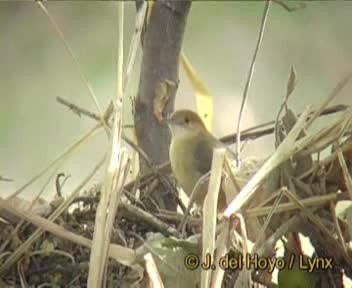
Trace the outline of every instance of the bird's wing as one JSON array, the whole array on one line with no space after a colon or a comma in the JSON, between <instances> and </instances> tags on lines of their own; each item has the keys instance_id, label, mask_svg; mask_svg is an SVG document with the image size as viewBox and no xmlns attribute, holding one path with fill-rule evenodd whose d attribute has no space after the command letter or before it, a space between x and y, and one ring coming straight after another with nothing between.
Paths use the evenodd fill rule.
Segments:
<instances>
[{"instance_id":1,"label":"bird's wing","mask_svg":"<svg viewBox=\"0 0 352 288\"><path fill-rule=\"evenodd\" d=\"M204 174L210 171L212 162L213 152L213 148L225 148L227 157L235 159L235 153L231 150L223 143L221 142L216 138L211 135L210 136L212 137L207 137L206 140L204 139L198 141L196 145L194 145L195 149L194 153L196 162L196 166L198 170L199 171L203 174Z\"/></svg>"},{"instance_id":2,"label":"bird's wing","mask_svg":"<svg viewBox=\"0 0 352 288\"><path fill-rule=\"evenodd\" d=\"M197 141L196 145L194 145L194 151L193 153L196 167L199 172L204 175L210 171L212 162L213 149L214 143L208 139L204 139Z\"/></svg>"}]
</instances>

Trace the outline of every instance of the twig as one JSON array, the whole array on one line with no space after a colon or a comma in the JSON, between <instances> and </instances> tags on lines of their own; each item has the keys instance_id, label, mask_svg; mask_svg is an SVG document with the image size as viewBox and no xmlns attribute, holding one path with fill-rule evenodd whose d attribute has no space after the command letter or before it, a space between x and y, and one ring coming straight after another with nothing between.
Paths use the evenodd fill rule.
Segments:
<instances>
[{"instance_id":1,"label":"twig","mask_svg":"<svg viewBox=\"0 0 352 288\"><path fill-rule=\"evenodd\" d=\"M148 5L146 1L143 1L142 5L137 9L137 13L135 23L135 29L131 42L129 52L127 59L126 70L123 81L123 87L124 91L128 86L130 78L130 76L135 60L141 37L141 34L143 30L144 25L147 12L147 7Z\"/></svg>"},{"instance_id":2,"label":"twig","mask_svg":"<svg viewBox=\"0 0 352 288\"><path fill-rule=\"evenodd\" d=\"M74 104L60 97L56 97L57 102L63 105L68 107L69 109L80 117L82 116L80 115L84 115L88 117L97 121L100 121L100 117L95 113L92 112L87 109L85 109Z\"/></svg>"},{"instance_id":3,"label":"twig","mask_svg":"<svg viewBox=\"0 0 352 288\"><path fill-rule=\"evenodd\" d=\"M14 206L16 205L8 204L4 209L20 218L21 218L37 226L39 231L43 230L51 233L59 237L83 246L89 248L93 245L91 240L67 230L55 223L51 222L53 220L46 219L30 212L28 213L23 211L18 207ZM130 266L134 265L136 259L135 250L129 248L114 244L110 244L109 256L114 258L117 261L125 265ZM7 259L3 265L0 270L0 276L6 271L8 259ZM0 203L4 203L6 201L0 198Z\"/></svg>"},{"instance_id":4,"label":"twig","mask_svg":"<svg viewBox=\"0 0 352 288\"><path fill-rule=\"evenodd\" d=\"M307 107L295 124L288 135L279 146L275 152L271 156L259 169L256 173L242 189L238 195L232 201L229 205L224 212L224 216L228 218L233 214L237 212L242 206L246 204L250 197L252 197L258 187L264 180L269 174L272 171L285 161L291 157L294 152L299 149L303 149L304 147L303 142L299 148L295 143L296 139L301 132L305 125L308 117L312 110L312 107ZM306 146L309 143L310 137L304 137L305 142L304 143Z\"/></svg>"},{"instance_id":5,"label":"twig","mask_svg":"<svg viewBox=\"0 0 352 288\"><path fill-rule=\"evenodd\" d=\"M124 76L123 83L123 88L124 92L125 90L128 86L130 78L129 76L134 64L136 57L137 52L141 38L141 34L143 30L143 26L145 22L146 13L147 9L147 2L143 0L142 6L137 9L137 13L135 25L135 31L132 37L128 57L127 56L126 72ZM106 109L104 113L104 119L108 120L110 117L113 111L113 105L112 101L111 101Z\"/></svg>"},{"instance_id":6,"label":"twig","mask_svg":"<svg viewBox=\"0 0 352 288\"><path fill-rule=\"evenodd\" d=\"M32 209L37 202L40 197L44 192L46 188L54 177L54 176L57 172L57 171L60 167L60 165L57 165L54 170L48 178L41 189L39 191L32 201L27 211L28 212L32 211ZM14 235L18 233L19 229L20 229L24 222L24 220L21 220L16 226L13 232ZM57 193L59 193L61 194L61 190L59 190L57 185L58 183L58 179L56 182ZM62 197L62 195L58 195L60 196L58 197ZM59 189L61 189L61 187L59 187ZM63 172L62 174L64 175Z\"/></svg>"},{"instance_id":7,"label":"twig","mask_svg":"<svg viewBox=\"0 0 352 288\"><path fill-rule=\"evenodd\" d=\"M257 56L263 37L268 14L270 6L270 0L266 0L263 14L260 26L259 34L257 40L255 49L250 66L250 68L245 85L238 119L237 125L236 154L237 160L237 164L239 167L240 159L240 141L241 125L244 112L244 110L247 100L248 96L248 92L253 74L255 66Z\"/></svg>"},{"instance_id":8,"label":"twig","mask_svg":"<svg viewBox=\"0 0 352 288\"><path fill-rule=\"evenodd\" d=\"M275 130L274 125L276 121L271 121L246 129L241 132L240 139L242 141L250 140L254 140L263 136L272 134ZM94 113L73 103L63 99L63 101L58 101L59 103L64 105L70 108L74 112L79 115L84 115L94 120L98 121L98 116ZM340 112L345 111L349 106L339 104L327 108L322 111L319 116L326 116ZM149 157L131 140L127 136L123 134L122 137L126 142L128 144L139 153L140 156L145 160L147 164L151 164ZM220 138L221 141L229 145L236 141L237 133L234 133ZM170 170L170 162L166 162L162 164L155 167L157 171L161 172L164 170ZM155 171L152 171L143 175L141 181L146 179L155 174ZM267 126L273 126L271 127L257 131L253 131ZM298 114L299 117L301 114Z\"/></svg>"},{"instance_id":9,"label":"twig","mask_svg":"<svg viewBox=\"0 0 352 288\"><path fill-rule=\"evenodd\" d=\"M224 217L230 217L232 214L237 212L249 199L255 193L256 189L264 180L270 172L290 157L300 152L308 147L308 145L312 145L315 141L331 130L336 126L341 123L346 125L346 122L351 118L350 111L347 110L338 120L329 125L325 128L321 129L316 133L311 135L307 135L297 141L297 138L303 129L307 129L314 119L323 111L326 106L348 82L352 76L352 74L348 74L343 80L339 82L323 103L319 105L318 109L315 111L309 106L299 118L296 123L287 136L279 146L275 152L263 165L244 187L227 208L224 212Z\"/></svg>"},{"instance_id":10,"label":"twig","mask_svg":"<svg viewBox=\"0 0 352 288\"><path fill-rule=\"evenodd\" d=\"M155 217L154 215L147 212L135 206L124 203L120 203L122 209L126 211L129 215L134 217L138 219L138 221L141 221L149 224L156 228L159 231L168 235L177 236L178 234L177 230L171 226Z\"/></svg>"},{"instance_id":11,"label":"twig","mask_svg":"<svg viewBox=\"0 0 352 288\"><path fill-rule=\"evenodd\" d=\"M327 127L320 130L316 135L312 136L312 141L311 145L298 153L296 157L303 157L308 156L314 153L320 152L332 144L338 139L342 137L351 132L347 131L352 120L352 109L348 109L346 112L336 119L332 120Z\"/></svg>"},{"instance_id":12,"label":"twig","mask_svg":"<svg viewBox=\"0 0 352 288\"><path fill-rule=\"evenodd\" d=\"M306 7L306 4L304 3L299 3L297 7L291 7L287 5L287 4L280 0L270 0L284 8L286 11L291 12L296 11L300 9L302 9Z\"/></svg>"},{"instance_id":13,"label":"twig","mask_svg":"<svg viewBox=\"0 0 352 288\"><path fill-rule=\"evenodd\" d=\"M167 210L157 213L155 216L166 221L169 221L174 223L177 224L181 223L184 217L185 216L176 212L171 212ZM190 216L188 219L188 223L190 223L193 225L201 225L201 221L202 221L200 217Z\"/></svg>"},{"instance_id":14,"label":"twig","mask_svg":"<svg viewBox=\"0 0 352 288\"><path fill-rule=\"evenodd\" d=\"M154 215L134 205L128 204L129 203L119 202L119 208L122 212L124 217L131 219L135 219L138 223L141 222L147 223L160 232L167 235L177 236L178 234L177 230L173 227L157 218L165 219L169 221L173 220L176 222L182 222L182 215L174 212L174 216L168 216L163 213L161 213ZM96 196L81 196L76 198L75 198L71 205L80 202L87 204L93 204L98 203L100 197ZM200 219L196 222L200 223Z\"/></svg>"},{"instance_id":15,"label":"twig","mask_svg":"<svg viewBox=\"0 0 352 288\"><path fill-rule=\"evenodd\" d=\"M338 160L342 170L343 178L346 184L347 189L350 199L351 201L352 199L352 181L350 173L348 168L344 157L341 151L341 150L340 146L337 146L336 153L337 151Z\"/></svg>"},{"instance_id":16,"label":"twig","mask_svg":"<svg viewBox=\"0 0 352 288\"><path fill-rule=\"evenodd\" d=\"M55 182L56 192L58 197L62 197L62 193L61 189L63 185L63 184L65 181L69 176L70 175L66 176L64 173L60 173L58 174L57 174ZM63 183L60 183L60 180L63 176L64 178Z\"/></svg>"},{"instance_id":17,"label":"twig","mask_svg":"<svg viewBox=\"0 0 352 288\"><path fill-rule=\"evenodd\" d=\"M255 245L254 245L252 249L252 253L256 253L256 252L261 245L262 242L265 235L265 231L269 224L272 217L277 209L278 206L281 200L283 193L283 189L285 189L285 187L284 186L281 190L280 188L280 193L276 199L273 206L272 206L270 211L265 220L264 224L261 228L256 239Z\"/></svg>"},{"instance_id":18,"label":"twig","mask_svg":"<svg viewBox=\"0 0 352 288\"><path fill-rule=\"evenodd\" d=\"M145 161L145 162L149 167L151 171L151 173L144 176L148 177L154 174L158 176L165 187L169 189L169 191L171 191L176 195L177 195L177 191L169 181L169 179L164 175L161 172L162 169L160 169L152 164L152 162L144 151L130 139L123 133L122 134L122 139L136 151ZM68 107L75 113L78 115L82 114L92 119L97 120L95 114L66 100L63 101L65 102L59 101L58 100L59 103L64 105ZM182 209L184 212L185 210L184 204L183 206L179 200L178 203ZM171 167L169 162L165 164L165 166ZM163 164L158 167L164 167L164 166Z\"/></svg>"},{"instance_id":19,"label":"twig","mask_svg":"<svg viewBox=\"0 0 352 288\"><path fill-rule=\"evenodd\" d=\"M341 228L339 224L339 221L336 215L336 207L333 202L330 202L330 212L332 216L336 230L338 238L345 254L349 254L348 253L345 241L342 233Z\"/></svg>"},{"instance_id":20,"label":"twig","mask_svg":"<svg viewBox=\"0 0 352 288\"><path fill-rule=\"evenodd\" d=\"M346 86L351 79L352 77L352 72L349 72L334 88L330 93L326 99L324 101L314 113L310 118L308 122L307 123L305 128L308 129L313 122L329 104Z\"/></svg>"},{"instance_id":21,"label":"twig","mask_svg":"<svg viewBox=\"0 0 352 288\"><path fill-rule=\"evenodd\" d=\"M319 166L325 166L334 161L337 157L337 150L336 150L324 159L319 162ZM303 173L297 178L302 179L303 179L307 177L314 172L314 171L318 168L313 166L313 167ZM351 149L351 145L350 141L346 141L340 146L341 152L344 152L350 149Z\"/></svg>"},{"instance_id":22,"label":"twig","mask_svg":"<svg viewBox=\"0 0 352 288\"><path fill-rule=\"evenodd\" d=\"M109 135L109 130L108 126L105 121L103 114L96 96L91 84L85 74L79 62L75 56L70 46L66 40L61 30L55 20L41 1L36 1L36 2L45 15L47 16L51 24L59 36L63 43L70 56L77 68L81 78L83 82L87 88L92 99L100 115L99 119L101 123L105 129L108 135Z\"/></svg>"},{"instance_id":23,"label":"twig","mask_svg":"<svg viewBox=\"0 0 352 288\"><path fill-rule=\"evenodd\" d=\"M325 205L329 202L332 201L336 201L338 197L337 197L336 193L329 193L331 194L324 195L314 196L304 199L301 200L301 203L306 207L317 207ZM269 207L253 208L245 210L244 209L244 213L245 217L255 217L264 216L269 214L273 208L274 207ZM278 204L276 208L273 212L274 214L288 212L294 210L300 209L300 208L296 203L292 202L288 203Z\"/></svg>"},{"instance_id":24,"label":"twig","mask_svg":"<svg viewBox=\"0 0 352 288\"><path fill-rule=\"evenodd\" d=\"M315 227L321 231L329 241L329 243L333 244L335 249L342 250L342 255L343 257L349 265L352 265L352 260L349 255L348 255L340 244L340 243L336 242L336 239L320 220L313 213L313 212L306 208L296 196L291 192L287 189L285 190L284 191L285 195L292 201L299 205L304 214L305 214L310 221L315 224Z\"/></svg>"},{"instance_id":25,"label":"twig","mask_svg":"<svg viewBox=\"0 0 352 288\"><path fill-rule=\"evenodd\" d=\"M274 126L275 122L275 120L274 120L243 130L241 133L240 137L240 141L250 140L254 140L260 137L261 137L272 134L275 130ZM321 112L319 116L325 116L339 112L345 111L345 110L349 107L345 105L335 105L325 109ZM234 133L227 135L220 138L221 141L229 145L235 143L237 137L237 133ZM271 126L271 127L261 130L257 131L253 131L267 126ZM298 114L298 118L300 115L302 114Z\"/></svg>"},{"instance_id":26,"label":"twig","mask_svg":"<svg viewBox=\"0 0 352 288\"><path fill-rule=\"evenodd\" d=\"M92 136L94 135L97 130L101 127L101 124L99 123L91 129L85 134L77 141L69 147L58 157L54 160L46 167L41 171L30 179L30 180L9 196L9 199L12 199L17 196L24 190L33 183L37 180L49 170L57 164L64 160L66 158L78 147L85 142ZM2 207L0 204L0 211Z\"/></svg>"},{"instance_id":27,"label":"twig","mask_svg":"<svg viewBox=\"0 0 352 288\"><path fill-rule=\"evenodd\" d=\"M178 231L181 232L181 235L184 235L185 229L186 224L189 213L193 205L194 201L194 200L201 191L200 192L201 187L205 182L209 180L210 172L208 172L200 177L197 182L193 189L189 198L189 203L188 203L186 211L184 213L183 218L178 228Z\"/></svg>"},{"instance_id":28,"label":"twig","mask_svg":"<svg viewBox=\"0 0 352 288\"><path fill-rule=\"evenodd\" d=\"M70 204L77 195L81 190L87 183L96 173L98 171L105 161L105 155L97 164L93 169L89 175L85 178L82 181L77 187L63 203L52 213L48 219L48 221L55 221L61 214L64 211L68 208ZM15 251L0 267L0 276L4 274L29 248L44 232L39 227L27 240L18 247ZM5 207L2 209L6 209L10 204L8 199L0 201L0 207ZM22 213L26 215L23 211Z\"/></svg>"},{"instance_id":29,"label":"twig","mask_svg":"<svg viewBox=\"0 0 352 288\"><path fill-rule=\"evenodd\" d=\"M301 212L301 213L292 217L287 221L282 224L262 245L258 246L256 253L258 253L259 256L263 256L263 247L269 247L273 245L275 243L285 234L293 227L294 227L298 224L301 219L303 212Z\"/></svg>"},{"instance_id":30,"label":"twig","mask_svg":"<svg viewBox=\"0 0 352 288\"><path fill-rule=\"evenodd\" d=\"M94 120L99 121L101 121L100 120L99 116L92 112L87 109L83 108L68 101L59 97L57 97L57 101L61 104L68 107L71 111L79 116L84 115ZM137 151L140 156L147 162L147 164L151 166L151 161L144 151L140 149L137 145L124 134L122 134L122 139L136 151Z\"/></svg>"}]
</instances>

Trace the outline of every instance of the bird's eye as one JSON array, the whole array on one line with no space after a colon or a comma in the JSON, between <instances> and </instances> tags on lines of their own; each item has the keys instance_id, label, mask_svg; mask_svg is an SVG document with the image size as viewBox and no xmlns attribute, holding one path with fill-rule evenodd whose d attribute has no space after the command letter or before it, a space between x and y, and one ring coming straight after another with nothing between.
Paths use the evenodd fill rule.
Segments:
<instances>
[{"instance_id":1,"label":"bird's eye","mask_svg":"<svg viewBox=\"0 0 352 288\"><path fill-rule=\"evenodd\" d=\"M190 120L189 119L187 116L185 119L185 123L188 124Z\"/></svg>"}]
</instances>

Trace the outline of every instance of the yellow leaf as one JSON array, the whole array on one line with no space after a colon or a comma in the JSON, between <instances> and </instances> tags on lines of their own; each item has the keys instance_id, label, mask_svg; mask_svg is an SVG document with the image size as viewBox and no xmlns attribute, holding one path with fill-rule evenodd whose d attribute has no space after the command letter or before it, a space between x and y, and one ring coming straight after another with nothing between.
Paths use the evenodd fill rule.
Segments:
<instances>
[{"instance_id":1,"label":"yellow leaf","mask_svg":"<svg viewBox=\"0 0 352 288\"><path fill-rule=\"evenodd\" d=\"M183 52L181 54L181 63L186 73L187 77L188 77L195 92L198 113L201 117L205 124L208 130L210 131L212 130L213 110L213 97L209 92L207 88L200 78L198 77L197 73Z\"/></svg>"}]
</instances>

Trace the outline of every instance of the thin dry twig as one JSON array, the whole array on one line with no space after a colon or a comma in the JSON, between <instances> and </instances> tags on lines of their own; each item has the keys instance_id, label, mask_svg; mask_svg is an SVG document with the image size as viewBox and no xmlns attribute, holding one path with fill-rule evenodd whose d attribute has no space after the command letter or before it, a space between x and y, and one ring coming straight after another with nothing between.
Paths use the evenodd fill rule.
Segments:
<instances>
[{"instance_id":1,"label":"thin dry twig","mask_svg":"<svg viewBox=\"0 0 352 288\"><path fill-rule=\"evenodd\" d=\"M245 106L247 101L249 88L250 86L255 66L257 56L263 37L267 19L270 6L270 0L266 0L263 14L260 26L260 28L255 48L247 78L247 79L243 93L241 105L239 114L238 118L237 127L236 132L237 130L236 149L237 164L239 167L240 159L240 143L241 135L240 137L241 132L240 130Z\"/></svg>"},{"instance_id":2,"label":"thin dry twig","mask_svg":"<svg viewBox=\"0 0 352 288\"><path fill-rule=\"evenodd\" d=\"M75 56L69 44L65 38L61 30L55 20L41 1L36 1L36 2L45 15L47 16L51 24L59 36L63 43L71 58L76 66L81 78L83 82L87 88L92 99L100 115L100 121L109 136L110 131L107 125L103 116L102 110L99 104L99 103L92 86L84 72L79 62Z\"/></svg>"},{"instance_id":3,"label":"thin dry twig","mask_svg":"<svg viewBox=\"0 0 352 288\"><path fill-rule=\"evenodd\" d=\"M280 6L286 10L286 11L291 12L296 11L300 9L302 9L306 7L306 4L304 3L298 3L297 7L293 7L288 5L284 2L280 0L270 0L272 1Z\"/></svg>"},{"instance_id":4,"label":"thin dry twig","mask_svg":"<svg viewBox=\"0 0 352 288\"><path fill-rule=\"evenodd\" d=\"M147 212L135 206L124 203L120 204L123 210L125 210L132 215L141 221L142 221L151 225L160 231L169 235L177 236L178 234L177 230L171 226L155 217L154 215ZM181 216L179 213L178 216L179 214L181 218Z\"/></svg>"},{"instance_id":5,"label":"thin dry twig","mask_svg":"<svg viewBox=\"0 0 352 288\"><path fill-rule=\"evenodd\" d=\"M338 219L336 215L336 208L334 203L332 202L330 202L330 212L332 216L335 226L337 232L338 240L339 240L345 254L349 254L348 253L346 245L341 229Z\"/></svg>"},{"instance_id":6,"label":"thin dry twig","mask_svg":"<svg viewBox=\"0 0 352 288\"><path fill-rule=\"evenodd\" d=\"M43 186L39 191L39 192L31 202L30 206L28 208L27 212L31 212L32 210L32 209L37 202L41 195L44 193L45 189L48 185L55 175L57 171L60 167L62 165L58 165L52 173L48 178L46 182L45 182ZM19 230L25 221L23 220L21 220L16 226L13 232L13 235L17 234Z\"/></svg>"},{"instance_id":7,"label":"thin dry twig","mask_svg":"<svg viewBox=\"0 0 352 288\"><path fill-rule=\"evenodd\" d=\"M92 112L87 109L85 109L74 104L60 97L56 97L57 102L63 105L68 107L71 111L80 117L81 117L82 114L88 117L97 121L100 121L100 116L95 113Z\"/></svg>"},{"instance_id":8,"label":"thin dry twig","mask_svg":"<svg viewBox=\"0 0 352 288\"><path fill-rule=\"evenodd\" d=\"M83 115L96 121L100 121L100 119L98 115L92 112L87 109L81 107L69 101L59 97L57 97L57 102L67 107L74 113L79 116ZM123 133L122 134L122 139L130 146L137 151L140 156L145 160L148 165L152 166L151 161L144 151Z\"/></svg>"},{"instance_id":9,"label":"thin dry twig","mask_svg":"<svg viewBox=\"0 0 352 288\"><path fill-rule=\"evenodd\" d=\"M59 237L83 246L91 249L92 244L91 240L67 230L59 225L54 223L50 220L44 218L34 214L30 212L25 212L20 209L14 205L10 204L11 205L6 205L6 210L11 213L37 226L38 226L38 230L42 230L47 231ZM136 259L136 255L135 250L131 249L115 244L110 244L109 256L113 258L124 265L131 266L135 264ZM2 266L0 270L0 275L4 272L6 267ZM4 203L4 200L0 198L0 203Z\"/></svg>"},{"instance_id":10,"label":"thin dry twig","mask_svg":"<svg viewBox=\"0 0 352 288\"><path fill-rule=\"evenodd\" d=\"M136 57L140 41L147 12L147 8L148 4L144 0L141 6L137 11L137 13L135 23L135 29L131 42L128 57L127 56L126 71L124 77L123 86L124 92L128 86L130 79L130 75L132 71Z\"/></svg>"},{"instance_id":11,"label":"thin dry twig","mask_svg":"<svg viewBox=\"0 0 352 288\"><path fill-rule=\"evenodd\" d=\"M73 144L67 148L64 152L50 163L49 163L47 167L46 167L37 174L34 176L26 183L9 196L8 199L12 199L19 195L19 194L32 184L37 180L49 170L61 161L64 161L74 150L80 146L85 142L92 136L94 135L101 126L100 122L99 124L96 125L80 138ZM0 204L0 211L2 207Z\"/></svg>"},{"instance_id":12,"label":"thin dry twig","mask_svg":"<svg viewBox=\"0 0 352 288\"><path fill-rule=\"evenodd\" d=\"M303 212L292 217L288 220L281 224L281 226L277 229L275 231L263 244L258 246L257 250L258 256L264 256L265 250L263 247L270 247L274 244L284 235L288 232L300 222ZM316 208L313 208L313 212L314 210Z\"/></svg>"},{"instance_id":13,"label":"thin dry twig","mask_svg":"<svg viewBox=\"0 0 352 288\"><path fill-rule=\"evenodd\" d=\"M342 251L341 255L342 255L346 262L350 265L352 265L352 260L348 254L345 251L341 244L337 242L335 238L332 234L325 226L313 213L313 212L306 208L296 196L292 192L287 189L283 190L283 191L288 198L292 201L298 204L303 212L309 219L310 221L314 223L315 227L320 230L327 239L329 239L329 243L333 244L335 249Z\"/></svg>"},{"instance_id":14,"label":"thin dry twig","mask_svg":"<svg viewBox=\"0 0 352 288\"><path fill-rule=\"evenodd\" d=\"M256 189L264 180L269 174L272 171L289 158L298 148L295 142L298 136L302 130L312 110L312 107L307 107L295 124L288 135L279 146L275 152L271 156L259 169L256 173L242 189L238 195L232 201L229 205L224 212L224 216L228 218L233 214L237 212L249 199L255 193ZM306 146L310 137L304 137L305 142ZM304 145L300 145L300 149L304 149Z\"/></svg>"},{"instance_id":15,"label":"thin dry twig","mask_svg":"<svg viewBox=\"0 0 352 288\"><path fill-rule=\"evenodd\" d=\"M142 6L137 10L137 14L135 22L135 30L131 40L129 52L126 65L126 70L123 81L123 91L126 91L130 80L130 75L135 62L136 57L139 44L141 40L141 35L145 21L148 6L147 2L143 1ZM113 102L111 101L106 109L104 113L104 119L109 119L113 111Z\"/></svg>"},{"instance_id":16,"label":"thin dry twig","mask_svg":"<svg viewBox=\"0 0 352 288\"><path fill-rule=\"evenodd\" d=\"M275 125L275 120L273 120L262 124L251 127L242 131L241 130L240 141L253 140L254 140L261 137L272 134L275 130L274 123ZM348 106L339 104L340 105L335 105L327 108L322 111L319 116L325 116L344 111L348 108ZM229 145L236 142L237 134L238 133L234 133L227 135L220 138L220 141ZM265 129L259 130L257 130L262 128L266 128ZM298 118L300 115L302 114L298 114Z\"/></svg>"},{"instance_id":17,"label":"thin dry twig","mask_svg":"<svg viewBox=\"0 0 352 288\"><path fill-rule=\"evenodd\" d=\"M352 200L352 181L350 173L343 155L341 150L340 145L338 145L336 150L340 166L341 166L343 177L345 181L348 193L351 200Z\"/></svg>"},{"instance_id":18,"label":"thin dry twig","mask_svg":"<svg viewBox=\"0 0 352 288\"><path fill-rule=\"evenodd\" d=\"M289 203L278 204L274 210L273 209L273 206L266 207L252 208L245 210L244 209L244 213L245 217L256 217L268 215L273 210L273 215L274 214L288 212L294 210L300 209L300 208L297 204L293 202L289 202ZM327 203L331 201L335 201L339 197L334 193L329 193L331 194L324 195L314 196L300 200L305 207L319 207L327 204Z\"/></svg>"},{"instance_id":19,"label":"thin dry twig","mask_svg":"<svg viewBox=\"0 0 352 288\"><path fill-rule=\"evenodd\" d=\"M274 153L264 164L243 188L241 191L230 204L224 212L224 217L230 217L232 214L237 212L249 199L255 193L256 189L263 181L267 175L282 163L287 160L292 156L300 152L308 146L313 144L318 139L338 125L342 126L347 125L351 116L351 112L348 110L336 121L314 134L305 136L296 141L297 138L303 129L307 129L311 125L313 120L321 114L321 113L329 103L346 85L352 77L351 72L341 81L338 84L323 102L319 106L317 110L315 111L310 107L305 110L299 118L295 125Z\"/></svg>"},{"instance_id":20,"label":"thin dry twig","mask_svg":"<svg viewBox=\"0 0 352 288\"><path fill-rule=\"evenodd\" d=\"M178 231L181 232L181 235L184 235L185 229L185 227L189 213L192 207L197 194L197 193L201 192L199 190L204 183L209 180L210 172L209 170L209 172L205 174L199 178L191 193L191 195L189 199L189 202L183 216L183 218L178 228Z\"/></svg>"},{"instance_id":21,"label":"thin dry twig","mask_svg":"<svg viewBox=\"0 0 352 288\"><path fill-rule=\"evenodd\" d=\"M338 157L337 154L337 150L336 150L328 156L322 160L319 161L318 165L321 166L326 166L331 163ZM313 167L309 169L300 175L299 174L298 179L303 179L307 177L311 174L317 169L317 165L313 165ZM352 139L349 139L343 143L340 147L342 153L347 151L347 150L351 149L351 144L350 140Z\"/></svg>"},{"instance_id":22,"label":"thin dry twig","mask_svg":"<svg viewBox=\"0 0 352 288\"><path fill-rule=\"evenodd\" d=\"M63 203L52 213L48 219L48 221L55 221L61 214L64 211L68 208L70 204L82 189L101 167L105 160L105 155L97 164L89 174L82 181L77 187ZM21 244L9 258L4 262L0 268L0 276L4 274L12 265L18 261L18 260L30 247L43 233L43 232L39 227L25 242ZM6 200L4 201L0 201L0 207L6 208L10 203Z\"/></svg>"},{"instance_id":23,"label":"thin dry twig","mask_svg":"<svg viewBox=\"0 0 352 288\"><path fill-rule=\"evenodd\" d=\"M252 249L252 253L256 253L256 252L261 245L263 241L265 235L265 231L269 224L271 219L279 204L281 200L283 194L282 191L286 188L282 188L281 190L280 188L280 193L275 201L275 202L270 212L266 218L264 223L260 230L256 239L255 245L254 245Z\"/></svg>"},{"instance_id":24,"label":"thin dry twig","mask_svg":"<svg viewBox=\"0 0 352 288\"><path fill-rule=\"evenodd\" d=\"M313 122L329 104L346 86L348 84L352 77L352 72L349 72L334 88L330 93L323 103L319 105L319 109L316 110L310 118L308 122L307 123L305 128L308 129Z\"/></svg>"},{"instance_id":25,"label":"thin dry twig","mask_svg":"<svg viewBox=\"0 0 352 288\"><path fill-rule=\"evenodd\" d=\"M151 171L150 173L143 176L143 180L153 175L157 175L161 181L164 186L175 194L177 194L176 188L170 183L169 178L165 176L162 172L163 169L170 166L170 163L168 162L157 167L155 167L150 159L146 153L137 145L129 138L122 132L122 139L138 153L140 157L142 157L145 162L149 167ZM59 103L64 105L68 107L75 113L80 115L84 115L92 119L96 120L97 116L92 112L85 109L66 100L64 102L60 101ZM182 210L185 211L186 209L182 203L183 202L177 201Z\"/></svg>"}]
</instances>

